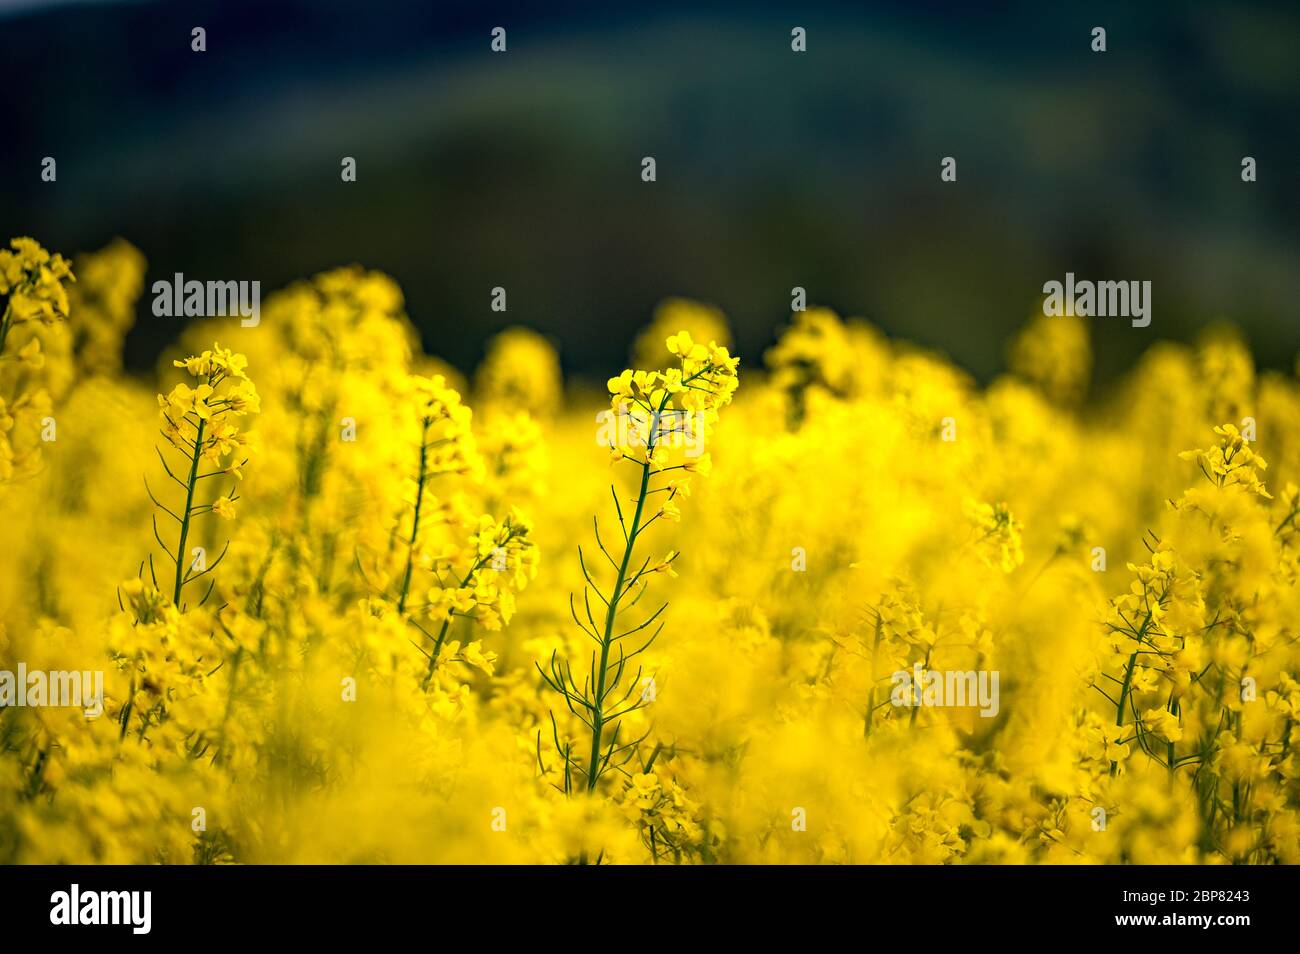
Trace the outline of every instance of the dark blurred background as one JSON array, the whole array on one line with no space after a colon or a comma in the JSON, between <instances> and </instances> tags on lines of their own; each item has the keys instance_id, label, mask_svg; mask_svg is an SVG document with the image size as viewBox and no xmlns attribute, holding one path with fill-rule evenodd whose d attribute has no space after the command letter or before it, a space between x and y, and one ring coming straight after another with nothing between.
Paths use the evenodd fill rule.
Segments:
<instances>
[{"instance_id":1,"label":"dark blurred background","mask_svg":"<svg viewBox=\"0 0 1300 954\"><path fill-rule=\"evenodd\" d=\"M1112 376L1156 337L1188 338L1215 319L1239 323L1262 364L1289 367L1300 348L1297 123L1300 112L1300 6L1293 3L1079 4L848 4L552 3L112 2L78 4L0 0L0 234L29 234L67 254L125 236L149 256L149 282L179 271L198 279L261 279L264 291L335 265L359 262L398 279L428 351L472 368L490 334L508 324L531 324L558 340L567 371L602 377L622 367L630 340L665 295L696 296L727 311L743 357L755 361L788 315L790 286L806 286L812 302L871 319L890 333L940 348L983 378L1003 367L1005 341L1037 307L1043 281L1065 277L1153 281L1153 325L1133 330L1125 320L1094 320L1100 377ZM128 345L128 364L144 368L177 332L175 320L152 317L147 291ZM1257 158L1259 182L1243 184L1239 164L1246 154ZM940 182L940 157L957 157L958 182ZM490 288L507 287L509 312L490 311ZM790 52L791 27L808 29L808 53ZM491 54L489 31L507 28L508 53ZM340 182L341 157L357 158L358 182ZM1090 29L1107 27L1108 53L1092 53ZM45 155L58 159L58 183L39 180ZM207 53L191 52L191 27L207 28ZM640 159L657 158L658 182L641 182Z\"/></svg>"}]
</instances>

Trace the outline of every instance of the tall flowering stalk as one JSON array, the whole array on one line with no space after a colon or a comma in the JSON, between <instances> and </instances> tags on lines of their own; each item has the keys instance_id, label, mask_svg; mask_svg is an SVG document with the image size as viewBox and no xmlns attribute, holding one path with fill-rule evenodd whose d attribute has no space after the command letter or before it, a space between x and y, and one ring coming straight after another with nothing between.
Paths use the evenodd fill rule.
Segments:
<instances>
[{"instance_id":1,"label":"tall flowering stalk","mask_svg":"<svg viewBox=\"0 0 1300 954\"><path fill-rule=\"evenodd\" d=\"M537 550L530 537L532 524L515 508L502 520L475 511L459 491L441 497L433 492L436 478L455 475L481 480L484 466L472 433L472 411L441 375L410 377L407 383L417 412L418 438L413 486L409 504L409 529L402 518L397 527L402 549L393 600L397 613L418 629L430 645L418 647L428 660L420 681L422 691L429 688L441 659L456 655L473 665L485 666L492 661L473 644L463 649L448 637L456 617L470 618L488 630L498 630L514 616L514 597L536 573ZM432 582L417 590L417 567L432 576ZM426 597L422 603L412 604L412 597L419 591Z\"/></svg>"},{"instance_id":2,"label":"tall flowering stalk","mask_svg":"<svg viewBox=\"0 0 1300 954\"><path fill-rule=\"evenodd\" d=\"M451 586L444 585L442 575L438 576L438 583L429 590L426 610L431 621L440 621L421 686L427 690L443 652L452 621L458 616L470 617L488 630L500 630L514 614L516 592L523 590L536 573L538 551L531 539L531 523L514 508L500 523L490 515L481 515L464 558L470 566ZM454 569L449 562L444 570L454 579Z\"/></svg>"},{"instance_id":3,"label":"tall flowering stalk","mask_svg":"<svg viewBox=\"0 0 1300 954\"><path fill-rule=\"evenodd\" d=\"M397 599L398 612L405 612L420 543L422 512L434 478L448 473L466 473L482 467L473 443L470 408L463 404L458 393L448 386L441 375L431 377L411 376L410 381L419 419L418 461L410 532L407 540L405 564Z\"/></svg>"},{"instance_id":4,"label":"tall flowering stalk","mask_svg":"<svg viewBox=\"0 0 1300 954\"><path fill-rule=\"evenodd\" d=\"M247 460L249 436L239 430L239 419L261 409L257 391L245 372L247 358L215 345L212 350L173 363L197 379L197 387L180 382L166 395L158 395L163 439L180 456L179 477L160 447L156 450L166 476L180 488L184 503L176 510L163 504L146 484L147 491L159 512L176 523L174 551L159 531L156 513L153 519L154 536L172 566L171 601L179 609L184 609L181 600L184 586L213 571L224 556L226 549L212 562L191 558L186 550L196 517L211 513L228 520L234 517L235 490ZM230 489L207 502L199 501L200 482L231 477ZM156 568L151 554L148 561L154 586L159 587Z\"/></svg>"},{"instance_id":5,"label":"tall flowering stalk","mask_svg":"<svg viewBox=\"0 0 1300 954\"><path fill-rule=\"evenodd\" d=\"M610 447L612 459L630 461L637 470L637 490L626 512L615 486L610 490L624 542L617 559L601 538L598 520L593 521L597 545L615 575L607 594L595 580L580 547L579 559L586 584L583 595L584 623L571 594L570 607L573 620L595 644L588 673L579 684L569 663L553 652L547 667L537 666L548 687L562 695L567 707L590 731L586 766L575 763L572 744L560 744L558 728L552 718L556 747L564 760L563 789L568 794L577 781L590 793L610 767L620 768L635 752L639 739L619 743L620 720L647 704L647 697L633 698L641 679L641 669L625 684L628 663L646 651L662 630L666 602L640 622L624 629L619 617L638 603L656 572L675 576L672 566L679 553L672 551L657 562L647 555L637 567L637 547L644 533L660 519L681 520L676 499L689 493L689 474L709 472L712 458L702 450L723 406L730 402L738 385L737 362L724 346L697 344L685 331L667 338L667 349L680 360L680 367L661 372L627 371L607 382L612 402L601 442ZM633 637L643 640L638 648L626 652L621 641ZM591 593L605 608L593 611Z\"/></svg>"},{"instance_id":6,"label":"tall flowering stalk","mask_svg":"<svg viewBox=\"0 0 1300 954\"><path fill-rule=\"evenodd\" d=\"M1276 660L1294 638L1266 623L1278 599L1288 599L1293 580L1286 568L1288 527L1300 496L1291 486L1275 504L1260 475L1268 465L1233 424L1213 428L1218 440L1209 447L1185 452L1179 456L1196 463L1207 479L1168 503L1174 516L1162 539L1151 535L1149 562L1129 567L1135 578L1128 593L1113 599L1110 619L1112 664L1121 674L1102 673L1113 687L1094 682L1115 708L1114 727L1106 736L1111 779L1122 773L1130 744L1134 743L1150 763L1164 769L1174 784L1185 774L1199 814L1201 843L1234 861L1271 858L1278 844L1249 833L1256 817L1294 775L1293 761L1288 759L1290 721L1297 699L1293 680Z\"/></svg>"}]
</instances>

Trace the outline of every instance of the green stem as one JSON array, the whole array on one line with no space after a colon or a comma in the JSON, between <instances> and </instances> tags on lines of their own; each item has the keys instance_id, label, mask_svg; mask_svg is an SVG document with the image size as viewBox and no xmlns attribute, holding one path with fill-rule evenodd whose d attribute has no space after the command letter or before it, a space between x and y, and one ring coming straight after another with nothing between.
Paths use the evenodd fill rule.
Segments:
<instances>
[{"instance_id":1,"label":"green stem","mask_svg":"<svg viewBox=\"0 0 1300 954\"><path fill-rule=\"evenodd\" d=\"M653 454L657 445L659 422L672 395L665 393L651 419L636 505L631 522L626 530L624 551L619 565L615 584L608 600L595 690L590 711L592 735L586 786L588 792L593 792L598 781L605 722L604 697L606 693L609 658L614 639L614 627L637 537L641 529L641 523L648 494ZM706 366L682 381L683 385L688 385L696 379L712 372L712 366Z\"/></svg>"},{"instance_id":2,"label":"green stem","mask_svg":"<svg viewBox=\"0 0 1300 954\"><path fill-rule=\"evenodd\" d=\"M452 617L448 616L441 626L432 652L430 656L428 668L421 684L421 691L427 691L428 686L432 679L444 640L448 632Z\"/></svg>"},{"instance_id":3,"label":"green stem","mask_svg":"<svg viewBox=\"0 0 1300 954\"><path fill-rule=\"evenodd\" d=\"M203 448L203 436L206 422L200 418L197 424L195 442L187 488L185 507L181 524L176 556L176 566L173 604L180 610L180 601L184 578L185 548L191 520L194 494L197 484L197 475Z\"/></svg>"},{"instance_id":4,"label":"green stem","mask_svg":"<svg viewBox=\"0 0 1300 954\"><path fill-rule=\"evenodd\" d=\"M1130 690L1138 653L1136 650L1130 657L1126 667L1117 705L1116 720L1116 726L1122 727L1124 723L1123 713L1127 696ZM1118 773L1118 761L1111 761L1109 774L1113 777Z\"/></svg>"},{"instance_id":5,"label":"green stem","mask_svg":"<svg viewBox=\"0 0 1300 954\"><path fill-rule=\"evenodd\" d=\"M869 694L867 711L864 726L864 738L869 738L872 730L876 693L876 667L878 651L882 636L882 618L878 609L877 616L870 674L872 682Z\"/></svg>"},{"instance_id":6,"label":"green stem","mask_svg":"<svg viewBox=\"0 0 1300 954\"><path fill-rule=\"evenodd\" d=\"M919 710L921 708L924 691L922 687L917 687L917 692L921 695L916 701L911 711L909 719L909 729L914 726L916 721ZM927 648L922 670L923 676L928 673L933 646Z\"/></svg>"},{"instance_id":7,"label":"green stem","mask_svg":"<svg viewBox=\"0 0 1300 954\"><path fill-rule=\"evenodd\" d=\"M1167 744L1167 765L1170 775L1175 774L1177 761L1176 756L1176 747L1174 742L1170 741ZM1172 690L1170 698L1167 704L1167 710L1175 717L1179 715L1180 709L1179 702L1174 698Z\"/></svg>"},{"instance_id":8,"label":"green stem","mask_svg":"<svg viewBox=\"0 0 1300 954\"><path fill-rule=\"evenodd\" d=\"M123 740L129 727L129 721L133 708L133 702L136 691L136 681L134 675L131 680L130 691L120 717L120 722L119 743Z\"/></svg>"},{"instance_id":9,"label":"green stem","mask_svg":"<svg viewBox=\"0 0 1300 954\"><path fill-rule=\"evenodd\" d=\"M408 546L408 552L403 582L398 604L399 613L404 612L413 570L414 555L418 536L423 495L427 477L427 454L428 450L427 435L428 420L425 420L425 430L421 438L417 493L414 511L413 524Z\"/></svg>"},{"instance_id":10,"label":"green stem","mask_svg":"<svg viewBox=\"0 0 1300 954\"><path fill-rule=\"evenodd\" d=\"M603 698L605 694L609 654L613 641L613 631L618 607L644 510L650 475L649 458L654 446L651 440L647 448L647 460L643 465L636 507L628 532L623 555L606 613L592 714L592 741L587 781L588 792L594 790L597 782L604 723Z\"/></svg>"},{"instance_id":11,"label":"green stem","mask_svg":"<svg viewBox=\"0 0 1300 954\"><path fill-rule=\"evenodd\" d=\"M1116 708L1116 726L1120 727L1124 726L1124 707L1130 690L1137 659L1141 649L1132 652L1126 667L1125 674ZM1154 609L1148 609L1142 624L1135 636L1137 642L1140 647L1154 616ZM1118 773L1118 761L1112 761L1109 774L1113 777ZM1169 591L1167 587L1157 600L1157 604L1161 606Z\"/></svg>"},{"instance_id":12,"label":"green stem","mask_svg":"<svg viewBox=\"0 0 1300 954\"><path fill-rule=\"evenodd\" d=\"M422 691L426 690L433 676L442 646L448 633L453 616L449 615L440 628L430 659L428 668L421 686ZM467 586L480 568L487 562L489 557L485 556L477 560L461 581L458 588L463 588ZM507 545L512 537L508 535L502 546Z\"/></svg>"},{"instance_id":13,"label":"green stem","mask_svg":"<svg viewBox=\"0 0 1300 954\"><path fill-rule=\"evenodd\" d=\"M4 349L8 334L12 324L11 315L11 305L7 303L2 319L0 319L0 354L3 354Z\"/></svg>"}]
</instances>

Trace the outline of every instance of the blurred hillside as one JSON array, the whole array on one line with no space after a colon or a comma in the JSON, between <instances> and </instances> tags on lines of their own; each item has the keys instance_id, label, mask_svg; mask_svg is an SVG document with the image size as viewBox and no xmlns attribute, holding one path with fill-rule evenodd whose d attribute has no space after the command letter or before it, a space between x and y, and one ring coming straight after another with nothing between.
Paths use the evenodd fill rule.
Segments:
<instances>
[{"instance_id":1,"label":"blurred hillside","mask_svg":"<svg viewBox=\"0 0 1300 954\"><path fill-rule=\"evenodd\" d=\"M617 4L335 3L225 0L219 3L0 4L0 229L69 253L124 235L150 257L149 281L180 271L193 278L261 279L265 291L329 266L359 261L399 280L427 348L466 368L479 360L486 337L507 324L533 324L559 341L567 371L601 377L622 366L631 339L661 297L683 294L719 304L731 317L743 359L754 362L788 315L790 286L805 285L813 302L872 319L890 333L941 348L982 377L1001 369L1006 340L1036 306L1043 282L1064 277L1152 280L1155 321L1145 330L1115 320L1095 322L1099 376L1111 377L1156 337L1186 337L1219 318L1240 323L1261 362L1289 368L1300 347L1297 128L1300 111L1300 11L1287 4L1005 5L974 13L963 4L779 5ZM145 368L179 328L149 313L147 295L127 350L131 365ZM491 55L487 35L496 24L508 28L509 53ZM790 26L809 29L809 53L790 53ZM356 156L359 182L340 183L340 157ZM957 157L958 183L939 182L939 159ZM1108 28L1109 53L1089 51L1092 26ZM508 288L508 314L488 309L493 285ZM657 157L659 182L640 182L640 158ZM1240 182L1241 156L1258 159L1259 182ZM40 182L40 159L58 158L58 183ZM208 53L190 52L190 28L207 28Z\"/></svg>"}]
</instances>

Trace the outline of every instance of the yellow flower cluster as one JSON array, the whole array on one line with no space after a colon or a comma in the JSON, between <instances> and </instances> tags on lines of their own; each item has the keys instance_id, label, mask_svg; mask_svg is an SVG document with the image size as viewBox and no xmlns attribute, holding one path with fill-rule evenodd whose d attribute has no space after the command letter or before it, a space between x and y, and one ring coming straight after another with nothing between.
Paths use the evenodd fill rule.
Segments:
<instances>
[{"instance_id":1,"label":"yellow flower cluster","mask_svg":"<svg viewBox=\"0 0 1300 954\"><path fill-rule=\"evenodd\" d=\"M42 445L57 438L57 422L50 415L53 403L42 337L46 329L68 319L69 299L65 283L75 281L69 263L59 254L51 254L31 238L14 238L7 249L0 249L0 380L0 486L16 477L30 476L40 468Z\"/></svg>"},{"instance_id":2,"label":"yellow flower cluster","mask_svg":"<svg viewBox=\"0 0 1300 954\"><path fill-rule=\"evenodd\" d=\"M179 382L165 395L157 395L162 435L173 454L170 461L160 448L157 454L166 477L179 488L183 503L173 508L163 503L149 490L150 497L160 513L177 524L174 543L162 539L156 514L153 521L155 539L173 568L172 603L179 607L184 586L215 569L207 565L206 552L201 546L191 554L187 549L194 518L209 512L227 521L235 517L235 484L244 478L243 469L253 448L249 434L240 430L240 418L260 412L260 398L246 372L247 358L214 344L214 348L172 363L198 381L196 388ZM232 477L229 489L204 498L202 482ZM160 583L150 556L151 580L156 588Z\"/></svg>"},{"instance_id":3,"label":"yellow flower cluster","mask_svg":"<svg viewBox=\"0 0 1300 954\"><path fill-rule=\"evenodd\" d=\"M1022 564L1024 559L1021 542L1021 528L1004 504L991 504L969 501L966 505L966 514L975 526L980 555L987 565L999 567L1004 573L1010 573Z\"/></svg>"},{"instance_id":4,"label":"yellow flower cluster","mask_svg":"<svg viewBox=\"0 0 1300 954\"><path fill-rule=\"evenodd\" d=\"M13 325L31 321L52 322L68 318L69 303L67 291L63 283L73 280L70 264L60 255L49 253L37 242L29 238L17 238L10 241L10 249L0 249L0 295L6 296L7 300L0 339L0 347L4 342L4 336Z\"/></svg>"},{"instance_id":5,"label":"yellow flower cluster","mask_svg":"<svg viewBox=\"0 0 1300 954\"><path fill-rule=\"evenodd\" d=\"M707 474L711 467L711 455L703 449L718 419L718 410L730 402L738 384L737 370L738 360L730 355L727 348L711 342L707 345L694 342L685 330L667 338L667 350L679 360L681 366L662 371L625 370L620 376L608 380L613 425L608 444L614 461L626 458L647 465L653 474L674 468Z\"/></svg>"},{"instance_id":6,"label":"yellow flower cluster","mask_svg":"<svg viewBox=\"0 0 1300 954\"><path fill-rule=\"evenodd\" d=\"M19 707L0 694L0 862L1003 863L1300 863L1300 385L1292 374L1258 373L1243 342L1219 328L1192 345L1154 344L1123 382L1093 387L1087 324L1076 319L1033 319L1011 345L1009 372L981 386L948 360L821 308L797 313L742 389L723 315L710 307L672 299L635 343L636 367L608 379L608 397L561 378L553 344L535 333L513 328L491 341L470 393L441 361L424 354L393 280L355 267L326 272L267 297L256 328L227 317L193 322L147 381L121 372L121 350L145 264L124 242L77 260L78 286L63 260L22 239L0 255L6 323L0 414L0 671L102 672L102 699ZM48 416L58 427L37 463L30 442Z\"/></svg>"}]
</instances>

